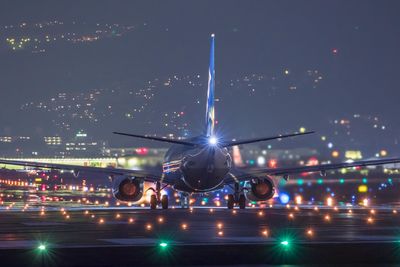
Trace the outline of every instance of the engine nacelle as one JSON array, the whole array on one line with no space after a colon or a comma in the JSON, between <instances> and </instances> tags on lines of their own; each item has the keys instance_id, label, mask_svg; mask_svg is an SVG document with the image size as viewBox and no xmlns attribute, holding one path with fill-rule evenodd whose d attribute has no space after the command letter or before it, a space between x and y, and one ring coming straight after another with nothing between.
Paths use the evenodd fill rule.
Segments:
<instances>
[{"instance_id":1,"label":"engine nacelle","mask_svg":"<svg viewBox=\"0 0 400 267\"><path fill-rule=\"evenodd\" d=\"M114 179L113 184L113 194L115 198L121 201L132 202L133 202L137 201L141 199L143 195L143 187L144 181L141 179L130 177L122 176L124 177L118 177Z\"/></svg>"},{"instance_id":2,"label":"engine nacelle","mask_svg":"<svg viewBox=\"0 0 400 267\"><path fill-rule=\"evenodd\" d=\"M271 179L267 178L257 178L245 183L245 187L249 189L245 191L245 195L248 200L253 201L265 201L271 199L274 195L275 191L275 187L273 182Z\"/></svg>"}]
</instances>

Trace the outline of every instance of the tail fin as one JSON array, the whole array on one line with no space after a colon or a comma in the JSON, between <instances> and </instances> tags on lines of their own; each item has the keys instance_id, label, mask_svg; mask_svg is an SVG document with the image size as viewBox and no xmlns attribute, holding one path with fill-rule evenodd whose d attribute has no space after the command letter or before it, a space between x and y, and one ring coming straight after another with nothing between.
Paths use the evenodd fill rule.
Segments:
<instances>
[{"instance_id":1,"label":"tail fin","mask_svg":"<svg viewBox=\"0 0 400 267\"><path fill-rule=\"evenodd\" d=\"M209 73L208 86L207 97L206 119L206 136L213 136L214 134L215 115L214 106L214 101L215 79L214 57L214 42L215 36L213 33L211 36L211 47L210 54Z\"/></svg>"}]
</instances>

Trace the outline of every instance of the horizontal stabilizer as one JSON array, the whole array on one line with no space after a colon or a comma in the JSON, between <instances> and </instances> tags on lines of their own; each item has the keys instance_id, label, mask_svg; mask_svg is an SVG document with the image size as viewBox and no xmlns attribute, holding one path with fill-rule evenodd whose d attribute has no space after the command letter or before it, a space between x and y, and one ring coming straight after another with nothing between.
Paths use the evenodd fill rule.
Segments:
<instances>
[{"instance_id":1,"label":"horizontal stabilizer","mask_svg":"<svg viewBox=\"0 0 400 267\"><path fill-rule=\"evenodd\" d=\"M195 146L198 144L180 140L175 140L164 138L148 136L144 135L140 135L125 133L117 132L113 132L113 134L121 135L126 136L145 139L156 141L171 143L184 145L189 146Z\"/></svg>"},{"instance_id":2,"label":"horizontal stabilizer","mask_svg":"<svg viewBox=\"0 0 400 267\"><path fill-rule=\"evenodd\" d=\"M311 134L316 132L313 131L309 131L311 132L298 133L283 135L269 137L250 139L241 140L229 142L224 142L220 145L223 147L228 147L245 144L254 143L263 141L267 141L285 138L298 136L302 135L306 135Z\"/></svg>"}]
</instances>

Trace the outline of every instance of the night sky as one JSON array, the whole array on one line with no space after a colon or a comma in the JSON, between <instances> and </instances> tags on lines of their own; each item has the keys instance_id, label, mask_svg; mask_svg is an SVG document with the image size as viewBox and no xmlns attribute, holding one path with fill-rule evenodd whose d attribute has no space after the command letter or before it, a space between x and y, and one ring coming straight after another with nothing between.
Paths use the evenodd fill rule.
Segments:
<instances>
[{"instance_id":1,"label":"night sky","mask_svg":"<svg viewBox=\"0 0 400 267\"><path fill-rule=\"evenodd\" d=\"M118 38L110 38L87 44L74 45L65 43L50 45L45 53L35 54L27 50L15 51L0 49L0 133L28 135L31 129L41 128L43 132L54 134L45 116L41 117L36 113L22 113L18 111L23 103L48 99L60 92L72 93L98 88L130 88L156 78L162 79L176 75L202 75L204 88L188 93L187 88L176 88L168 98L156 99L157 110L185 110L189 121L193 121L193 134L200 133L204 116L210 33L216 33L216 96L222 100L216 105L216 115L223 133L231 137L262 136L299 130L300 125L323 133L328 121L337 118L348 118L355 114L376 115L388 125L387 134L394 137L400 133L400 121L398 110L399 98L400 26L400 1L337 1L294 0L290 1L54 1L4 1L0 2L0 47L3 47L8 33L4 30L3 25L40 22L54 20L92 24L99 23L117 23L127 25L136 25L137 29ZM304 87L293 92L282 88L277 89L283 91L271 95L271 88L258 88L254 95L238 92L229 88L229 81L254 73L261 73L272 76L281 76L285 69L289 70L293 84L301 83L307 70L318 70L324 78L316 89ZM104 132L99 136L109 139L112 144L119 145L119 138L110 134L114 129L140 133L163 133L157 125L147 125L137 122L130 124L122 120L105 120L98 127ZM158 112L148 112L141 120L157 120ZM192 104L193 99L202 99L203 103L197 106ZM83 122L81 128L90 127Z\"/></svg>"}]
</instances>

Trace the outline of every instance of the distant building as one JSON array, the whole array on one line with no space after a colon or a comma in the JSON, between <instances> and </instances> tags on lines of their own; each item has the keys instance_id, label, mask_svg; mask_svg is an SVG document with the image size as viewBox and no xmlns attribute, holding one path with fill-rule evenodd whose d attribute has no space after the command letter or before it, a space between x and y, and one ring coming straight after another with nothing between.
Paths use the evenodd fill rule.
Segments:
<instances>
[{"instance_id":1,"label":"distant building","mask_svg":"<svg viewBox=\"0 0 400 267\"><path fill-rule=\"evenodd\" d=\"M44 142L47 144L45 145L54 146L58 146L62 145L62 138L58 136L47 136L45 137L44 138Z\"/></svg>"},{"instance_id":2,"label":"distant building","mask_svg":"<svg viewBox=\"0 0 400 267\"><path fill-rule=\"evenodd\" d=\"M82 130L80 130L71 140L65 143L65 149L62 153L66 156L88 156L88 155L92 156L103 155L103 153L106 149L106 142L96 141L92 139L94 138L89 137L87 133Z\"/></svg>"}]
</instances>

